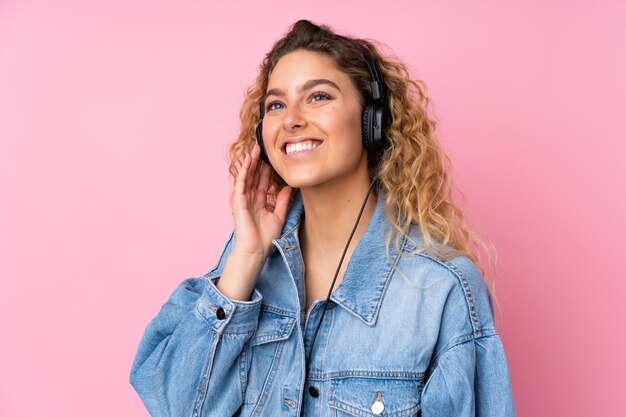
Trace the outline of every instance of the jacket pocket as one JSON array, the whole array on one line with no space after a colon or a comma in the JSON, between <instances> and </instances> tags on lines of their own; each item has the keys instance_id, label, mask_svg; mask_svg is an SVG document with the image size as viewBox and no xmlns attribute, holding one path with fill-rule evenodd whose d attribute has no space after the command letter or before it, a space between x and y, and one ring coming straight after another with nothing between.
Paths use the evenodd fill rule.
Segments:
<instances>
[{"instance_id":1,"label":"jacket pocket","mask_svg":"<svg viewBox=\"0 0 626 417\"><path fill-rule=\"evenodd\" d=\"M247 372L247 386L245 394L245 404L256 404L263 407L264 400L273 384L276 371L280 364L280 360L284 345L290 337L296 324L296 318L281 310L270 306L262 305L256 331L250 340L246 358Z\"/></svg>"},{"instance_id":2,"label":"jacket pocket","mask_svg":"<svg viewBox=\"0 0 626 417\"><path fill-rule=\"evenodd\" d=\"M250 346L255 346L287 339L289 338L295 325L296 319L293 317L278 312L277 309L269 308L262 305L259 317L257 328L250 342Z\"/></svg>"},{"instance_id":3,"label":"jacket pocket","mask_svg":"<svg viewBox=\"0 0 626 417\"><path fill-rule=\"evenodd\" d=\"M328 403L332 411L331 416L338 417L356 416L361 417L413 417L417 416L420 406L421 381L415 380L377 378L350 378L334 379L330 385Z\"/></svg>"}]
</instances>

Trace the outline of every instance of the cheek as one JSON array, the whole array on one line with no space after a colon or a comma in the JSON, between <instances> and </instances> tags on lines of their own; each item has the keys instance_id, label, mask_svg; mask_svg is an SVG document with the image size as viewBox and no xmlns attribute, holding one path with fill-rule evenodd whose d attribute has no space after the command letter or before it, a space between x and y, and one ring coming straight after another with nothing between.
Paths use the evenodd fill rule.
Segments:
<instances>
[{"instance_id":1,"label":"cheek","mask_svg":"<svg viewBox=\"0 0 626 417\"><path fill-rule=\"evenodd\" d=\"M328 133L339 138L345 138L347 143L350 143L354 141L361 141L361 113L355 111L347 112L337 107L333 106L329 108L329 112L325 114L319 119L321 124L325 127Z\"/></svg>"},{"instance_id":2,"label":"cheek","mask_svg":"<svg viewBox=\"0 0 626 417\"><path fill-rule=\"evenodd\" d=\"M355 147L359 149L362 145L362 130L360 114L358 116L354 115L346 115L341 122L341 124L338 128L338 132L339 137L343 139L341 144L346 148L351 148L353 151Z\"/></svg>"},{"instance_id":3,"label":"cheek","mask_svg":"<svg viewBox=\"0 0 626 417\"><path fill-rule=\"evenodd\" d=\"M265 119L267 120L263 120L262 127L262 135L264 144L266 147L273 147L276 138L278 133L279 125L275 120L269 119Z\"/></svg>"}]
</instances>

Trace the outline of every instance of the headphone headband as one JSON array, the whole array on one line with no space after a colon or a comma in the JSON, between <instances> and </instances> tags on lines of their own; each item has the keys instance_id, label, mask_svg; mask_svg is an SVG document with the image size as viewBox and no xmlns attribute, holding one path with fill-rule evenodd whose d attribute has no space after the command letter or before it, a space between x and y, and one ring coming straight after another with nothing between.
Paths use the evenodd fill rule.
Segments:
<instances>
[{"instance_id":1,"label":"headphone headband","mask_svg":"<svg viewBox=\"0 0 626 417\"><path fill-rule=\"evenodd\" d=\"M371 86L372 100L382 100L383 103L387 104L387 96L383 79L382 72L378 63L371 55L368 49L357 41L337 34L336 37L343 40L352 46L357 47L362 53L365 59L371 78Z\"/></svg>"}]
</instances>

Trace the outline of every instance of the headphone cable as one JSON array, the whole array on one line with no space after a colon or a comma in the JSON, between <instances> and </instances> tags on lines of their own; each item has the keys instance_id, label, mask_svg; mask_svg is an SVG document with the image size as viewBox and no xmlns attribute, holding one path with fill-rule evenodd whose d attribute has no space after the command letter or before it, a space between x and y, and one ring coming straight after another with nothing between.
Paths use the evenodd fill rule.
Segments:
<instances>
[{"instance_id":1,"label":"headphone cable","mask_svg":"<svg viewBox=\"0 0 626 417\"><path fill-rule=\"evenodd\" d=\"M312 355L314 345L316 338L318 332L324 317L332 292L335 283L343 261L352 238L355 232L360 220L366 204L370 194L376 181L372 181L364 200L357 219L355 224L350 235L347 243L344 249L336 271L332 282L326 299L324 303L324 308L322 312L321 316L318 322L311 344L310 351L310 355ZM306 370L305 381L309 380L308 379L309 371L309 365L310 361L306 361Z\"/></svg>"}]
</instances>

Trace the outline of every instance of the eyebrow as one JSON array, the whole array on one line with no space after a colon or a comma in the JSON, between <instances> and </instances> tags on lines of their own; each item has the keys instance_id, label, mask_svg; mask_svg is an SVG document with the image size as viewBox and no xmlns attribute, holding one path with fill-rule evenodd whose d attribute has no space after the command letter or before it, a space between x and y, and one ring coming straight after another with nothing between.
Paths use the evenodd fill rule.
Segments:
<instances>
[{"instance_id":1,"label":"eyebrow","mask_svg":"<svg viewBox=\"0 0 626 417\"><path fill-rule=\"evenodd\" d=\"M313 79L307 81L302 85L298 88L298 92L301 93L310 89L318 85L323 84L329 85L334 88L341 92L341 91L337 84L332 81L325 79ZM286 96L283 90L278 88L274 88L266 92L264 100L268 98L269 96L273 95L282 97Z\"/></svg>"}]
</instances>

